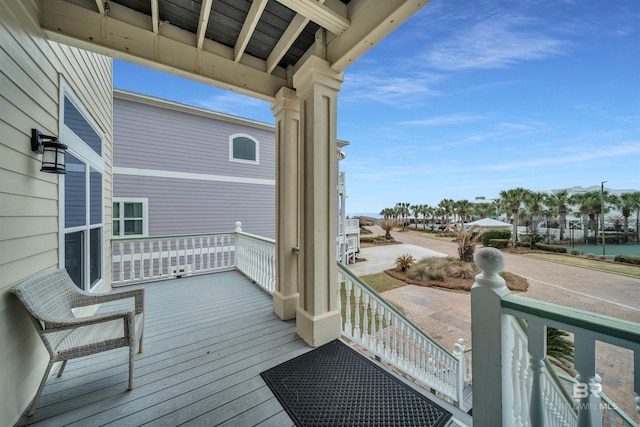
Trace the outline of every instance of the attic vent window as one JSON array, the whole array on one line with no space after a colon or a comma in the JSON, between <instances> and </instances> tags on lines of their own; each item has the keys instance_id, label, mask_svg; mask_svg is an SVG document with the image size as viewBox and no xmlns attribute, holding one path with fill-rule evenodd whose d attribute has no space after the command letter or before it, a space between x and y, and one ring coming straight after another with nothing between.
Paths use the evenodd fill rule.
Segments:
<instances>
[{"instance_id":1,"label":"attic vent window","mask_svg":"<svg viewBox=\"0 0 640 427\"><path fill-rule=\"evenodd\" d=\"M229 141L229 157L230 161L244 163L255 164L259 164L259 141L249 135L243 134L235 134L230 136Z\"/></svg>"}]
</instances>

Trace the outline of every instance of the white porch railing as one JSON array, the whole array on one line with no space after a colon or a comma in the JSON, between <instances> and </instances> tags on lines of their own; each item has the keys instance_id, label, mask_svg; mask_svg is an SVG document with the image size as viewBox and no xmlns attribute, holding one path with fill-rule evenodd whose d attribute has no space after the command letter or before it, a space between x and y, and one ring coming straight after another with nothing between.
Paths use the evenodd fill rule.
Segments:
<instances>
[{"instance_id":1,"label":"white porch railing","mask_svg":"<svg viewBox=\"0 0 640 427\"><path fill-rule=\"evenodd\" d=\"M184 276L236 269L240 271L269 293L273 293L275 289L275 241L243 232L238 221L235 231L230 233L220 233L116 239L112 239L112 284L115 286L174 278Z\"/></svg>"},{"instance_id":2,"label":"white porch railing","mask_svg":"<svg viewBox=\"0 0 640 427\"><path fill-rule=\"evenodd\" d=\"M504 267L504 258L501 252L492 248L478 250L476 261L481 270L471 291L472 311L472 339L474 346L473 368L474 406L474 427L527 426L573 426L586 427L603 425L603 407L600 378L596 373L595 342L600 341L632 350L634 357L634 389L636 396L640 395L640 324L630 322L510 294L502 278L497 273ZM578 373L579 393L570 396L564 389L546 360L546 327L551 327L574 333L575 367ZM640 409L640 397L635 398L636 410ZM619 415L626 420L628 415Z\"/></svg>"},{"instance_id":3,"label":"white porch railing","mask_svg":"<svg viewBox=\"0 0 640 427\"><path fill-rule=\"evenodd\" d=\"M276 271L275 242L274 240L261 237L242 232L238 232L236 236L236 268L272 295L276 288Z\"/></svg>"},{"instance_id":4,"label":"white porch railing","mask_svg":"<svg viewBox=\"0 0 640 427\"><path fill-rule=\"evenodd\" d=\"M196 274L208 273L233 269L235 265L235 253L236 237L235 233L213 233L209 234L164 236L141 238L112 239L112 282L114 286L173 278Z\"/></svg>"},{"instance_id":5,"label":"white porch railing","mask_svg":"<svg viewBox=\"0 0 640 427\"><path fill-rule=\"evenodd\" d=\"M437 394L459 405L466 412L464 394L467 372L464 344L458 342L457 357L434 341L366 284L343 265L338 262L338 277L340 301L344 307L342 322L342 336L355 343L385 362L429 387Z\"/></svg>"}]
</instances>

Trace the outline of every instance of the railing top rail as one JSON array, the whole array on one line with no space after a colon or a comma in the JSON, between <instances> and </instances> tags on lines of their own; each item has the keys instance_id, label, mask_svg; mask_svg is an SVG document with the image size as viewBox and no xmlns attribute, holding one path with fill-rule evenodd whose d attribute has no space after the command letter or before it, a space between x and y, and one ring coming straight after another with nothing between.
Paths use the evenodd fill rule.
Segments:
<instances>
[{"instance_id":1,"label":"railing top rail","mask_svg":"<svg viewBox=\"0 0 640 427\"><path fill-rule=\"evenodd\" d=\"M236 234L242 235L257 240L263 241L269 243L275 244L277 242L273 239L272 239L260 236L245 232L236 232Z\"/></svg>"},{"instance_id":2,"label":"railing top rail","mask_svg":"<svg viewBox=\"0 0 640 427\"><path fill-rule=\"evenodd\" d=\"M209 233L187 234L168 235L150 236L140 237L142 236L133 237L113 237L112 241L122 242L133 241L150 240L167 239L184 238L199 237L214 236L225 235L229 235L236 234L233 232L213 232Z\"/></svg>"},{"instance_id":3,"label":"railing top rail","mask_svg":"<svg viewBox=\"0 0 640 427\"><path fill-rule=\"evenodd\" d=\"M554 323L561 328L573 332L578 329L587 330L596 334L599 341L607 342L631 349L640 349L640 324L600 314L585 311L560 305L528 298L512 294L502 297L501 304L506 313L529 320L542 318Z\"/></svg>"},{"instance_id":4,"label":"railing top rail","mask_svg":"<svg viewBox=\"0 0 640 427\"><path fill-rule=\"evenodd\" d=\"M379 301L410 325L424 338L428 339L430 341L450 357L456 359L452 352L443 347L442 345L435 341L424 332L395 307L383 298L379 298ZM379 294L365 282L352 272L345 265L338 261L337 264L339 270L353 281L357 283L375 296Z\"/></svg>"}]
</instances>

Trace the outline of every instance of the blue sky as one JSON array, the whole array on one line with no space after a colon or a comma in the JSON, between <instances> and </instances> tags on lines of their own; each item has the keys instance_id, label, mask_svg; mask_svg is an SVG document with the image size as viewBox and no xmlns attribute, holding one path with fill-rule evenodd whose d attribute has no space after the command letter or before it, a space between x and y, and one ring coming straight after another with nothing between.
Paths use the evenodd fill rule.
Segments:
<instances>
[{"instance_id":1,"label":"blue sky","mask_svg":"<svg viewBox=\"0 0 640 427\"><path fill-rule=\"evenodd\" d=\"M595 2L584 0L481 1L434 0L347 70L339 97L338 138L351 142L340 168L347 173L347 213L376 213L399 202L436 205L444 198L471 200L479 196L494 198L502 190L518 187L539 190L606 184L607 188L640 190L640 1L634 0ZM120 88L254 119L274 123L268 103L130 64L114 60L114 86Z\"/></svg>"}]
</instances>

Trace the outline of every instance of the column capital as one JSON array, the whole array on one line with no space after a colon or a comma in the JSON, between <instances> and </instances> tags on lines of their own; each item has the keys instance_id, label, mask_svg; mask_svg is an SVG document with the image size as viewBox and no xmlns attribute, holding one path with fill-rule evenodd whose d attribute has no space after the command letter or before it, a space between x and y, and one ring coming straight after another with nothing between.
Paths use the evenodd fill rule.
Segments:
<instances>
[{"instance_id":1,"label":"column capital","mask_svg":"<svg viewBox=\"0 0 640 427\"><path fill-rule=\"evenodd\" d=\"M299 99L297 93L294 89L287 87L281 87L276 93L274 100L271 104L271 109L274 117L277 117L283 110L299 112Z\"/></svg>"},{"instance_id":2,"label":"column capital","mask_svg":"<svg viewBox=\"0 0 640 427\"><path fill-rule=\"evenodd\" d=\"M310 56L293 75L293 84L296 89L303 90L311 85L311 83L318 83L338 92L344 79L344 74L341 72L337 72L330 68L329 62L317 56Z\"/></svg>"}]
</instances>

